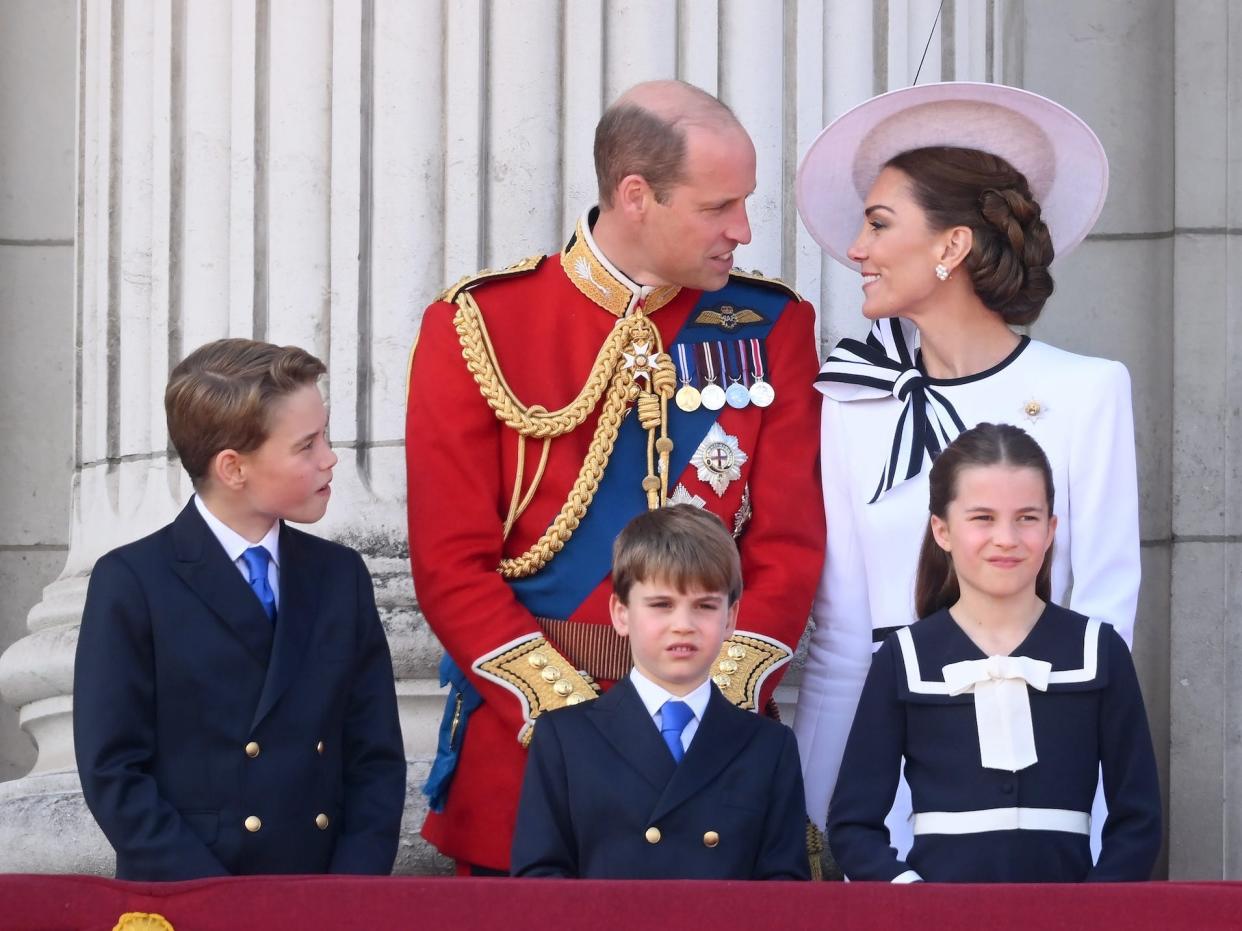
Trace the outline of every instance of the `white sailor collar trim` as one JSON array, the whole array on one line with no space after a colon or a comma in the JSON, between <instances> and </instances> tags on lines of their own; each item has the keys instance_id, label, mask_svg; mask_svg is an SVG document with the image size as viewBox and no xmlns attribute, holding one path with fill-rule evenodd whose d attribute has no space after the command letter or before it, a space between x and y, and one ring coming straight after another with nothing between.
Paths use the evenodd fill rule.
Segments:
<instances>
[{"instance_id":1,"label":"white sailor collar trim","mask_svg":"<svg viewBox=\"0 0 1242 931\"><path fill-rule=\"evenodd\" d=\"M1049 691L1058 686L1080 687L1095 684L1101 675L1100 647L1102 622L1096 619L1088 619L1083 629L1082 665L1071 668L1053 669L1048 675ZM938 696L950 699L949 685L944 681L942 670L938 668L939 679L926 679L921 668L913 632L910 627L905 627L896 632L897 651L904 676L906 688L911 696ZM967 695L951 698L955 701L972 699ZM1027 651L1023 652L1014 656L1027 656ZM957 659L979 657L953 657ZM1029 658L1044 659L1036 656Z\"/></svg>"}]
</instances>

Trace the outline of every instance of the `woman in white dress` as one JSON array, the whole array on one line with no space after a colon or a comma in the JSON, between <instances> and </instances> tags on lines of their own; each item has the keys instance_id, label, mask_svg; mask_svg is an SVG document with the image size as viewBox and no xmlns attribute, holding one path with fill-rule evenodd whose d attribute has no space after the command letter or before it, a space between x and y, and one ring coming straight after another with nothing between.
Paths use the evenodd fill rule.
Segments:
<instances>
[{"instance_id":1,"label":"woman in white dress","mask_svg":"<svg viewBox=\"0 0 1242 931\"><path fill-rule=\"evenodd\" d=\"M823 392L821 458L829 543L794 725L802 755L809 817L821 829L871 654L888 633L915 620L913 581L928 508L927 474L933 457L959 432L982 421L1015 423L1036 438L1053 464L1058 522L1052 574L1052 600L1110 624L1131 644L1140 577L1136 471L1129 375L1122 363L1068 353L1014 331L1035 321L1054 286L1048 265L1083 241L1099 214L1107 187L1107 161L1096 135L1073 113L1038 95L1005 86L957 82L905 88L871 99L830 124L813 143L799 169L796 200L804 224L827 253L862 275L863 315L874 323L866 341L843 339L823 367L816 386ZM887 824L899 854L909 847L909 799L903 788Z\"/></svg>"}]
</instances>

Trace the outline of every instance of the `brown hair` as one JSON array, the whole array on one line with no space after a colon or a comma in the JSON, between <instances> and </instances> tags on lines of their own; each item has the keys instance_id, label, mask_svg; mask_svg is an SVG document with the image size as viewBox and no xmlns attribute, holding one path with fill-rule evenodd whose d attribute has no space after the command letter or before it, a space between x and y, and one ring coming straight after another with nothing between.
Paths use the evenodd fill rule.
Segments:
<instances>
[{"instance_id":1,"label":"brown hair","mask_svg":"<svg viewBox=\"0 0 1242 931\"><path fill-rule=\"evenodd\" d=\"M712 513L689 504L679 504L644 512L630 521L617 537L613 547L612 582L615 594L623 602L627 602L632 585L658 579L673 585L680 591L727 592L730 606L742 596L742 580L740 560L736 544L719 518Z\"/></svg>"},{"instance_id":2,"label":"brown hair","mask_svg":"<svg viewBox=\"0 0 1242 931\"><path fill-rule=\"evenodd\" d=\"M717 98L697 87L681 81L660 81L636 86L607 108L596 127L594 142L594 157L601 206L611 207L614 193L621 180L630 175L639 175L645 179L660 204L666 203L671 189L685 179L686 127L690 125L739 125L731 110Z\"/></svg>"},{"instance_id":3,"label":"brown hair","mask_svg":"<svg viewBox=\"0 0 1242 931\"><path fill-rule=\"evenodd\" d=\"M981 301L1011 325L1033 324L1055 287L1049 268L1055 254L1050 235L1041 217L1041 208L1032 196L1026 177L1003 158L980 150L952 147L928 147L901 152L884 166L896 168L909 178L913 195L926 214L933 229L942 230L957 226L969 227L973 233L973 248L963 264Z\"/></svg>"},{"instance_id":4,"label":"brown hair","mask_svg":"<svg viewBox=\"0 0 1242 931\"><path fill-rule=\"evenodd\" d=\"M193 483L198 487L215 455L227 448L246 453L259 447L269 435L271 409L278 400L314 382L327 370L320 360L296 346L279 347L269 343L237 338L216 340L193 351L173 369L164 396L169 437Z\"/></svg>"},{"instance_id":5,"label":"brown hair","mask_svg":"<svg viewBox=\"0 0 1242 931\"><path fill-rule=\"evenodd\" d=\"M1043 479L1046 493L1048 514L1052 515L1054 504L1054 484L1051 466L1043 450L1031 436L1020 428L1006 424L981 423L963 432L939 454L929 472L929 509L931 514L944 520L950 503L956 498L959 474L966 468L997 465L1035 469ZM916 614L921 618L954 604L960 596L960 588L950 555L940 548L934 537L929 517L919 557L915 586ZM1051 572L1053 547L1049 546L1036 579L1036 595L1045 602L1051 599Z\"/></svg>"}]
</instances>

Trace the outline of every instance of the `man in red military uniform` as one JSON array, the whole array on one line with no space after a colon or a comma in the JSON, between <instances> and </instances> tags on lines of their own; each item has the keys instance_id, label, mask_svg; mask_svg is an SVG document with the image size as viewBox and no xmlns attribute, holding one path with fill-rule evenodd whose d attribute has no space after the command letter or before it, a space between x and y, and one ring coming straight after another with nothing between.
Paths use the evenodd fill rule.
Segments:
<instances>
[{"instance_id":1,"label":"man in red military uniform","mask_svg":"<svg viewBox=\"0 0 1242 931\"><path fill-rule=\"evenodd\" d=\"M612 540L627 520L642 509L688 500L717 514L739 541L746 587L737 628L713 666L713 680L741 707L765 709L805 626L823 558L824 530L817 468L818 404L811 386L818 368L812 307L779 283L733 271L733 250L751 239L745 204L755 185L755 151L747 134L724 104L690 85L668 81L637 85L607 110L596 131L595 153L601 204L583 215L564 250L460 281L427 309L411 364L406 438L411 561L419 604L446 651L441 677L452 686L427 791L432 805L422 834L465 872L506 871L527 746L542 711L590 699L629 671L628 646L608 622L609 564Z\"/></svg>"}]
</instances>

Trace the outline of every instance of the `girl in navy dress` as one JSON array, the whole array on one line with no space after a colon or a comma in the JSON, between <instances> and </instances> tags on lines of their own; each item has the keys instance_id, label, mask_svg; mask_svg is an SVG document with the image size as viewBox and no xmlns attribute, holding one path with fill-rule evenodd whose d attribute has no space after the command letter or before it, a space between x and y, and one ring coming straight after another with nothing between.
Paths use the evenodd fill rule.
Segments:
<instances>
[{"instance_id":1,"label":"girl in navy dress","mask_svg":"<svg viewBox=\"0 0 1242 931\"><path fill-rule=\"evenodd\" d=\"M830 848L851 880L1001 882L1148 880L1161 844L1161 808L1155 761L1144 707L1129 649L1111 626L1050 602L1051 551L1056 529L1053 477L1047 458L1033 438L1017 427L984 423L960 434L936 460L930 472L930 516L920 555L916 583L918 622L889 636L874 657L848 740L828 819ZM884 823L896 791L903 757L913 803L913 844L905 861L898 859ZM1089 840L1092 801L1101 769L1108 810L1098 862L1093 866Z\"/></svg>"}]
</instances>

